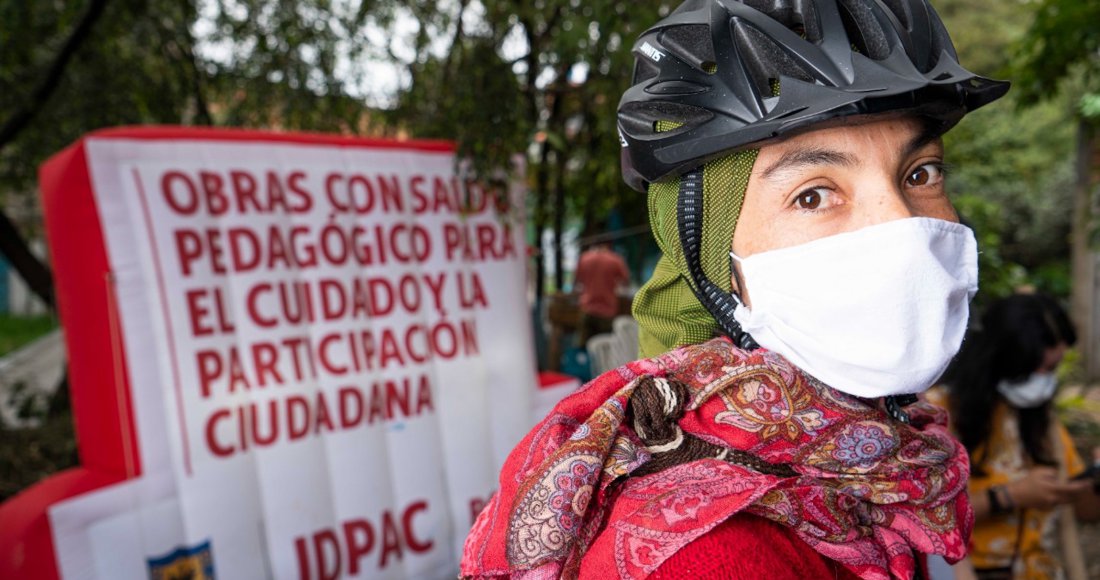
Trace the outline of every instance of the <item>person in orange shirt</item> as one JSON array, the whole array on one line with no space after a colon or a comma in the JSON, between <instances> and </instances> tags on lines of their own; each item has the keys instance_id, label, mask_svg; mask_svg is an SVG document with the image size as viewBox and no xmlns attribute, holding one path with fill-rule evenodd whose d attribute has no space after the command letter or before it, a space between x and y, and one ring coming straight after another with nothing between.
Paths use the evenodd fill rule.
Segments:
<instances>
[{"instance_id":1,"label":"person in orange shirt","mask_svg":"<svg viewBox=\"0 0 1100 580\"><path fill-rule=\"evenodd\" d=\"M607 242L596 242L581 254L575 274L575 285L580 291L579 306L582 313L580 328L580 341L583 346L591 336L600 333L611 332L613 318L619 314L619 289L629 282L629 272L623 258L612 250Z\"/></svg>"}]
</instances>

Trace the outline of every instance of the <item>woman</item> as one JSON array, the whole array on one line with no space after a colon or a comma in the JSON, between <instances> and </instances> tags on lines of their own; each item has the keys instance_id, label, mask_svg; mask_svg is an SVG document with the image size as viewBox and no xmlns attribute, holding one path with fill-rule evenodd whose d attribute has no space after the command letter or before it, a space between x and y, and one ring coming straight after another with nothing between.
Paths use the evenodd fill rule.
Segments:
<instances>
[{"instance_id":1,"label":"woman","mask_svg":"<svg viewBox=\"0 0 1100 580\"><path fill-rule=\"evenodd\" d=\"M945 432L944 414L921 402L902 408L939 376L961 343L976 282L976 249L972 232L960 225L944 190L942 135L967 112L1001 97L1008 85L978 77L962 68L938 17L925 0L824 0L776 1L690 0L637 39L634 81L618 107L624 177L630 186L648 193L651 224L664 256L633 304L644 358L599 377L565 400L515 448L503 468L498 492L477 520L465 545L461 573L469 577L555 578L911 578L920 576L925 553L962 558L972 520L964 488L968 472L965 450Z\"/></svg>"},{"instance_id":2,"label":"woman","mask_svg":"<svg viewBox=\"0 0 1100 580\"><path fill-rule=\"evenodd\" d=\"M1052 404L1056 386L1055 371L1067 349L1075 343L1076 335L1064 310L1052 298L1037 294L1017 294L993 303L981 319L980 330L967 339L958 357L944 377L948 403L956 432L970 454L972 469L969 491L976 518L970 556L980 578L1014 578L1043 579L1060 577L1063 562L1072 561L1058 550L1059 529L1056 514L1075 515L1083 520L1100 518L1100 499L1095 482L1070 480L1086 469L1067 432L1053 413ZM1057 510L1058 506L1071 506L1072 512Z\"/></svg>"}]
</instances>

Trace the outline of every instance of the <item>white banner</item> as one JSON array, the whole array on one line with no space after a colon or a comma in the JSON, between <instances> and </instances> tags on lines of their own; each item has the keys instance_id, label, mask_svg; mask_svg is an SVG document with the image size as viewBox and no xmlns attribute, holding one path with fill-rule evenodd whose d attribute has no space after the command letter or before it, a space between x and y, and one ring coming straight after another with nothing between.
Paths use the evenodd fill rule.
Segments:
<instances>
[{"instance_id":1,"label":"white banner","mask_svg":"<svg viewBox=\"0 0 1100 580\"><path fill-rule=\"evenodd\" d=\"M526 291L521 192L494 192L456 178L453 152L400 144L317 144L262 141L201 140L87 139L87 160L113 280L120 365L126 365L142 477L56 505L50 513L63 578L168 578L183 570L223 578L453 578L464 534L491 491L504 456L529 427L535 375Z\"/></svg>"}]
</instances>

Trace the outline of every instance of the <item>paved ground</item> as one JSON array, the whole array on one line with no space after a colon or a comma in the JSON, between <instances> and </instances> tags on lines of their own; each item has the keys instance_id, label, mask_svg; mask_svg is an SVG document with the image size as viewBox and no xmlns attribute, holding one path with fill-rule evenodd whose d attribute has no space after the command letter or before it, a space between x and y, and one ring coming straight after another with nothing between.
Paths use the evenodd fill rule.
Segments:
<instances>
[{"instance_id":1,"label":"paved ground","mask_svg":"<svg viewBox=\"0 0 1100 580\"><path fill-rule=\"evenodd\" d=\"M6 427L31 427L37 425L38 419L23 419L19 410L42 408L61 380L65 369L65 350L62 331L56 330L32 343L7 355L0 359L0 419Z\"/></svg>"}]
</instances>

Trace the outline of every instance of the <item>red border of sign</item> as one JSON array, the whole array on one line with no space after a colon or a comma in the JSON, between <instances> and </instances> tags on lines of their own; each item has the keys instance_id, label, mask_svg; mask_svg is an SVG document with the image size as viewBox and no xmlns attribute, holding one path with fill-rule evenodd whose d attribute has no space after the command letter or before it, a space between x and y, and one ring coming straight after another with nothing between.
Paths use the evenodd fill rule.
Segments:
<instances>
[{"instance_id":1,"label":"red border of sign","mask_svg":"<svg viewBox=\"0 0 1100 580\"><path fill-rule=\"evenodd\" d=\"M86 159L86 143L91 139L267 142L364 148L410 149L424 151L454 152L454 143L444 141L392 140L316 134L166 126L110 128L92 132L49 159L40 167L39 180L48 243L51 253L58 313L64 329L68 355L70 392L81 466L52 476L21 492L0 506L0 578L56 579L59 575L47 513L54 503L140 476L142 469L119 322L114 286Z\"/></svg>"},{"instance_id":2,"label":"red border of sign","mask_svg":"<svg viewBox=\"0 0 1100 580\"><path fill-rule=\"evenodd\" d=\"M453 152L456 148L454 142L439 140L414 140L375 138L300 132L288 133L241 129L170 126L135 126L103 129L88 133L71 148L90 138L101 139L184 140L244 141L249 142L261 141L266 142L364 147L369 148L404 149L424 151Z\"/></svg>"}]
</instances>

